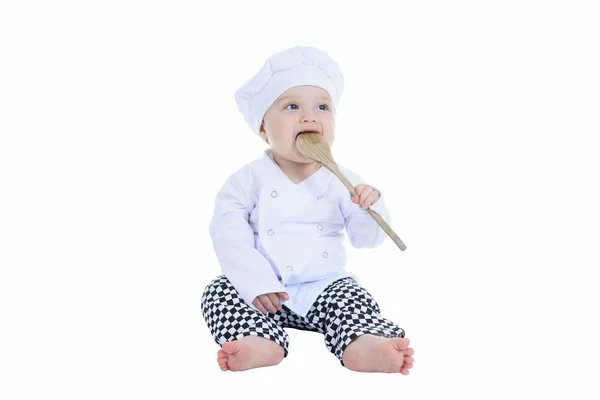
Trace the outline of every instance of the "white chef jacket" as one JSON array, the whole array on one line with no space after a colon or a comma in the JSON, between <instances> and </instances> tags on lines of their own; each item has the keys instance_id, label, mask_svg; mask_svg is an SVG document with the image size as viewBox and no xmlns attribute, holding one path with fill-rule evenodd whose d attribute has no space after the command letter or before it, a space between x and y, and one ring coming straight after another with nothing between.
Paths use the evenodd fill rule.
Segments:
<instances>
[{"instance_id":1,"label":"white chef jacket","mask_svg":"<svg viewBox=\"0 0 600 400\"><path fill-rule=\"evenodd\" d=\"M289 300L281 302L299 315L305 317L320 293L331 283L340 278L350 277L359 282L355 274L344 270L347 259L344 246L345 228L352 246L356 248L373 248L379 246L388 236L367 211L357 204L352 202L350 193L337 177L323 166L303 181L297 184L287 177L274 160L271 149L267 149L262 157L245 165L229 176L216 196L214 212L209 229L214 248L223 273L237 290L244 301L254 309L252 303L258 295L275 292L288 292ZM390 216L380 190L369 184L372 188L380 193L380 198L370 208L380 214L385 221L390 225ZM359 176L337 163L339 167L354 187L362 182Z\"/></svg>"}]
</instances>

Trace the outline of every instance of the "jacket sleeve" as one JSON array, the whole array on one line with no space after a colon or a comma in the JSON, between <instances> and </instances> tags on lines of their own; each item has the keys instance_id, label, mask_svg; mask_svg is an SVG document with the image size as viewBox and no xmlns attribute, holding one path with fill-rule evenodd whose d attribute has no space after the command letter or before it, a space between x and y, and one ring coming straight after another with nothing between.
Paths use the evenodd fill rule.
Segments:
<instances>
[{"instance_id":1,"label":"jacket sleeve","mask_svg":"<svg viewBox=\"0 0 600 400\"><path fill-rule=\"evenodd\" d=\"M351 245L356 248L374 248L382 244L387 236L385 232L368 212L359 205L352 202L350 193L344 186L345 192L341 200L341 208L345 221L345 226ZM338 164L341 170L354 187L361 183L365 183L380 193L380 198L369 208L373 211L377 212L389 226L391 224L390 214L386 205L384 196L379 189L368 183L363 182L360 176L343 167Z\"/></svg>"},{"instance_id":2,"label":"jacket sleeve","mask_svg":"<svg viewBox=\"0 0 600 400\"><path fill-rule=\"evenodd\" d=\"M242 299L253 308L252 301L260 294L286 291L285 287L279 281L270 263L256 248L255 243L254 232L249 223L249 216L252 206L249 202L235 173L229 177L216 196L214 211L209 230L216 255L220 264L222 273L226 276L239 293Z\"/></svg>"}]
</instances>

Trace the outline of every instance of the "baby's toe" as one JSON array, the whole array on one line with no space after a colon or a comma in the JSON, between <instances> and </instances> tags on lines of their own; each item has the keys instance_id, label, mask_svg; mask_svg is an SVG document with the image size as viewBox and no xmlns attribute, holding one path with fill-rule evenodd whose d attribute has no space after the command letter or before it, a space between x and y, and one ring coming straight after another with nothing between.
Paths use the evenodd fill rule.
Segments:
<instances>
[{"instance_id":1,"label":"baby's toe","mask_svg":"<svg viewBox=\"0 0 600 400\"><path fill-rule=\"evenodd\" d=\"M233 371L237 371L241 370L241 361L236 358L238 357L233 356L229 356L227 361L228 369L232 370Z\"/></svg>"},{"instance_id":2,"label":"baby's toe","mask_svg":"<svg viewBox=\"0 0 600 400\"><path fill-rule=\"evenodd\" d=\"M227 362L227 358L218 358L217 361L221 370L223 371L227 371L229 368Z\"/></svg>"},{"instance_id":3,"label":"baby's toe","mask_svg":"<svg viewBox=\"0 0 600 400\"><path fill-rule=\"evenodd\" d=\"M222 346L222 350L227 354L232 354L237 352L238 350L239 352L239 347L237 342L224 342Z\"/></svg>"},{"instance_id":4,"label":"baby's toe","mask_svg":"<svg viewBox=\"0 0 600 400\"><path fill-rule=\"evenodd\" d=\"M408 344L409 346L409 342L408 338L394 338L390 339L393 343L393 345L396 350L405 352L409 349Z\"/></svg>"}]
</instances>

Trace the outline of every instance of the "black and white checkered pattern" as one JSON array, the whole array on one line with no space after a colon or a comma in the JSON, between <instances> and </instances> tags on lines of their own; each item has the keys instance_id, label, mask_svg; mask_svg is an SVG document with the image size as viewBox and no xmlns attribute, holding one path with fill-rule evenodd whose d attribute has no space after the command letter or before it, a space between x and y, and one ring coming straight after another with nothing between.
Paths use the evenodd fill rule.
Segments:
<instances>
[{"instance_id":1,"label":"black and white checkered pattern","mask_svg":"<svg viewBox=\"0 0 600 400\"><path fill-rule=\"evenodd\" d=\"M387 337L405 337L404 330L381 316L379 306L369 293L350 278L343 278L332 283L322 292L310 309L306 317L301 317L284 305L278 312L263 314L253 309L242 300L237 291L226 277L222 275L211 281L207 286L202 296L201 306L203 315L214 339L219 345L251 335L264 337L274 341L284 348L284 356L288 357L289 337L283 328L290 328L318 332L324 334L325 346L342 362L343 350L356 338L364 334L372 334Z\"/></svg>"}]
</instances>

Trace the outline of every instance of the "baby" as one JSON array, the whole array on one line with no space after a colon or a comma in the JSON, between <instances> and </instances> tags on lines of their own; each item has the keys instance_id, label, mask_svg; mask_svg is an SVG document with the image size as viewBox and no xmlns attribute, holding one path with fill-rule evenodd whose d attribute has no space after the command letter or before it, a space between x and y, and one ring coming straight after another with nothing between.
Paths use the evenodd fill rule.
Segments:
<instances>
[{"instance_id":1,"label":"baby","mask_svg":"<svg viewBox=\"0 0 600 400\"><path fill-rule=\"evenodd\" d=\"M216 197L214 212L209 229L222 274L208 284L203 293L201 303L202 313L214 339L221 347L217 354L217 362L222 370L239 371L278 364L288 355L289 337L284 327L323 333L326 347L348 369L364 372L398 372L407 375L412 367L414 350L410 348L404 330L381 315L378 304L353 274L344 269L347 260L343 242L346 231L351 245L356 248L374 248L385 240L386 234L366 210L371 207L389 224L390 216L380 191L362 182L359 176L337 163L357 191L355 196L327 169L301 155L294 144L297 134L307 131L319 132L331 148L335 137L335 114L345 82L337 64L325 53L312 47L293 47L270 57L256 75L235 93L236 103L253 132L270 146L261 157L245 165L230 175Z\"/></svg>"}]
</instances>

